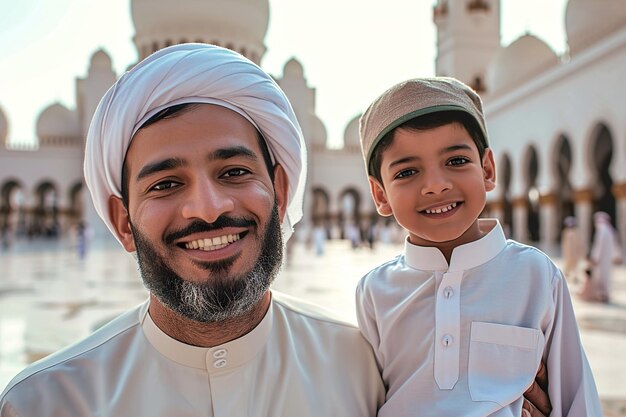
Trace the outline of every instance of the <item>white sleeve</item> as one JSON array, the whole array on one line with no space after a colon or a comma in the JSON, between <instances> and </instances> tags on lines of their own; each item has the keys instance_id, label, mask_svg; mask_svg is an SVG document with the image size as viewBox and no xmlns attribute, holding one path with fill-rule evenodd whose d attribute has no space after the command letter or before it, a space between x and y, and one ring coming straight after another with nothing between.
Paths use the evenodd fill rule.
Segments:
<instances>
[{"instance_id":1,"label":"white sleeve","mask_svg":"<svg viewBox=\"0 0 626 417\"><path fill-rule=\"evenodd\" d=\"M383 365L380 354L380 338L374 310L371 299L368 292L365 287L365 279L362 279L357 286L356 291L356 313L358 326L362 334L374 351L378 367L382 373Z\"/></svg>"},{"instance_id":2,"label":"white sleeve","mask_svg":"<svg viewBox=\"0 0 626 417\"><path fill-rule=\"evenodd\" d=\"M547 362L548 378L548 391L553 409L551 416L565 416L578 417L603 415L597 391L592 373L582 346L567 284L559 270L553 278L553 296L555 307L553 322L546 335L546 343L545 354Z\"/></svg>"}]
</instances>

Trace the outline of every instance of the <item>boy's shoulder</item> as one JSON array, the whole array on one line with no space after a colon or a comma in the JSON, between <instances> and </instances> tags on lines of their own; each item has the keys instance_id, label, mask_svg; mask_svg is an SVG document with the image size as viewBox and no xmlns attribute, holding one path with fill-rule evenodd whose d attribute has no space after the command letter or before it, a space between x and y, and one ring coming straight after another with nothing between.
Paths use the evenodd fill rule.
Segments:
<instances>
[{"instance_id":1,"label":"boy's shoulder","mask_svg":"<svg viewBox=\"0 0 626 417\"><path fill-rule=\"evenodd\" d=\"M501 260L509 265L526 269L530 269L543 274L548 275L552 278L560 278L560 269L550 256L537 247L522 243L512 239L508 239L505 248L499 256L502 256Z\"/></svg>"}]
</instances>

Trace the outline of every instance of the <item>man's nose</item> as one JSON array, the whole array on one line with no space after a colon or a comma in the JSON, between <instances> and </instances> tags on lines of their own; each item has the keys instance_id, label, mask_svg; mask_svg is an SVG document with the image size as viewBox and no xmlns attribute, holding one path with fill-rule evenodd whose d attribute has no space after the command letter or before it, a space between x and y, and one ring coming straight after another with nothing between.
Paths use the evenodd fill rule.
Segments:
<instances>
[{"instance_id":1,"label":"man's nose","mask_svg":"<svg viewBox=\"0 0 626 417\"><path fill-rule=\"evenodd\" d=\"M208 179L203 179L190 186L188 193L186 193L181 212L184 218L191 219L196 218L201 219L208 223L212 223L219 217L225 213L231 212L235 209L235 204L233 194L228 192L227 188Z\"/></svg>"},{"instance_id":2,"label":"man's nose","mask_svg":"<svg viewBox=\"0 0 626 417\"><path fill-rule=\"evenodd\" d=\"M428 173L424 173L423 178L422 195L435 194L439 194L450 190L453 186L451 182L445 174L445 173L440 170L435 170Z\"/></svg>"}]
</instances>

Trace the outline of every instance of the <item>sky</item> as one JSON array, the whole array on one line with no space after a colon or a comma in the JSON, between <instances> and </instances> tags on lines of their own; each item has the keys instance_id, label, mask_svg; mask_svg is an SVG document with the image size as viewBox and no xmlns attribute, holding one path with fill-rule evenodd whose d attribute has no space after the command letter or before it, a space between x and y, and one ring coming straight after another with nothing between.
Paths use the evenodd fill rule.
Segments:
<instances>
[{"instance_id":1,"label":"sky","mask_svg":"<svg viewBox=\"0 0 626 417\"><path fill-rule=\"evenodd\" d=\"M270 20L265 42L268 49L260 65L270 73L280 78L285 63L294 56L301 62L309 86L316 89L316 112L326 126L329 146L341 146L346 125L363 111L369 102L391 85L408 78L434 75L436 29L432 19L432 10L435 0L387 0L383 1L343 0L316 0L305 3L297 0L270 0ZM0 106L9 122L9 140L13 143L34 143L36 120L41 111L56 101L71 109L75 108L75 79L86 75L91 55L101 47L112 57L114 69L118 75L139 58L132 42L134 31L130 11L130 0L0 0ZM566 0L501 0L502 45L507 45L525 33L531 33L543 39L560 56L566 49L564 22Z\"/></svg>"}]
</instances>

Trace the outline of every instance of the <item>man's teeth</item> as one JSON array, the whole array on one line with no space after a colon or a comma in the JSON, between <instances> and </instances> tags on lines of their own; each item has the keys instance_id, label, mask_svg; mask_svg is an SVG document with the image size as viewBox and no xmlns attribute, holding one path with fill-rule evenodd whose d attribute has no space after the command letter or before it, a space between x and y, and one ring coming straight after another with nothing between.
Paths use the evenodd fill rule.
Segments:
<instances>
[{"instance_id":1,"label":"man's teeth","mask_svg":"<svg viewBox=\"0 0 626 417\"><path fill-rule=\"evenodd\" d=\"M444 213L452 209L457 206L457 203L456 202L447 206L434 209L428 209L424 211L428 214L437 214Z\"/></svg>"},{"instance_id":2,"label":"man's teeth","mask_svg":"<svg viewBox=\"0 0 626 417\"><path fill-rule=\"evenodd\" d=\"M196 240L185 243L185 248L190 249L199 249L205 251L210 251L220 249L226 246L231 243L236 241L240 239L240 234L229 234L228 235L218 236L213 238L201 239Z\"/></svg>"}]
</instances>

